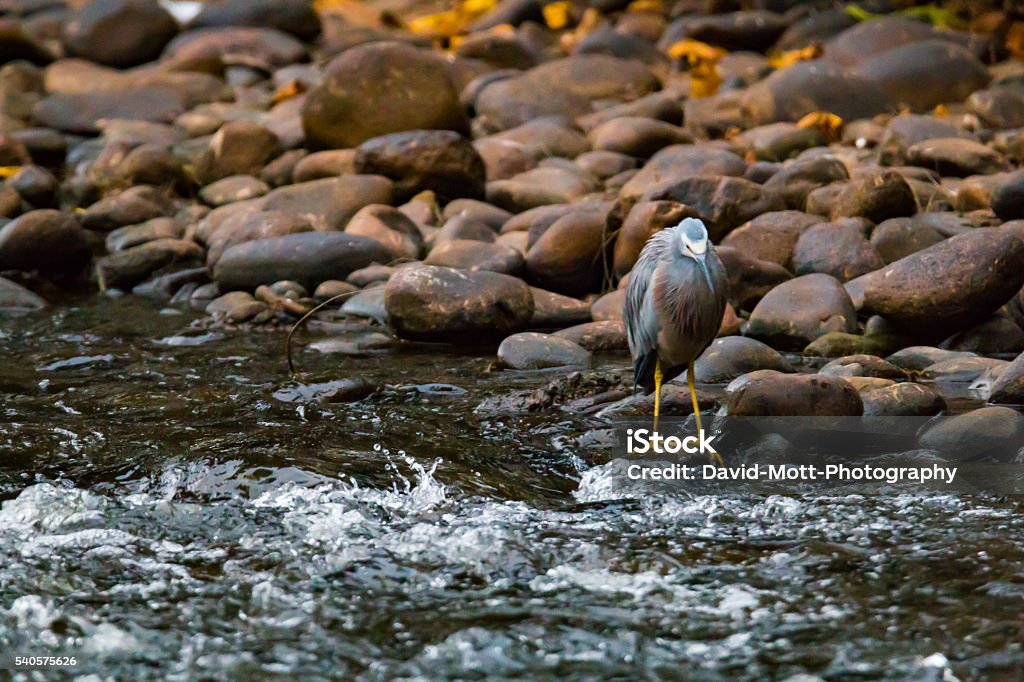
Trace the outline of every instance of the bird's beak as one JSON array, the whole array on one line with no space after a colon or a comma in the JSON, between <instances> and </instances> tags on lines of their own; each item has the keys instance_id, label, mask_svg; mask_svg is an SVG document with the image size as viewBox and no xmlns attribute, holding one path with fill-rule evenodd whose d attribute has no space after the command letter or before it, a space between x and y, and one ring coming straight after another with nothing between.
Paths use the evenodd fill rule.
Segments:
<instances>
[{"instance_id":1,"label":"bird's beak","mask_svg":"<svg viewBox=\"0 0 1024 682\"><path fill-rule=\"evenodd\" d=\"M715 289L706 264L706 254L695 255L695 260L702 272L711 292L715 292Z\"/></svg>"}]
</instances>

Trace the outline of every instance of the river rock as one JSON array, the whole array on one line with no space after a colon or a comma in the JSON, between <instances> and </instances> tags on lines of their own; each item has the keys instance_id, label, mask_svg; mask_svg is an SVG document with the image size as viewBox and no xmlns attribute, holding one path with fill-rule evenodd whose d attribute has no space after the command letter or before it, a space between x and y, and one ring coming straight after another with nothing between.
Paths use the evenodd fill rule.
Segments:
<instances>
[{"instance_id":1,"label":"river rock","mask_svg":"<svg viewBox=\"0 0 1024 682\"><path fill-rule=\"evenodd\" d=\"M233 291L225 294L211 301L205 308L206 312L214 317L221 318L233 323L240 323L248 321L268 310L267 304L256 300L249 292Z\"/></svg>"},{"instance_id":2,"label":"river rock","mask_svg":"<svg viewBox=\"0 0 1024 682\"><path fill-rule=\"evenodd\" d=\"M646 243L654 234L662 229L677 225L686 217L698 217L696 212L677 202L671 201L645 201L637 204L630 210L616 236L613 257L613 271L616 278L622 278L631 270Z\"/></svg>"},{"instance_id":3,"label":"river rock","mask_svg":"<svg viewBox=\"0 0 1024 682\"><path fill-rule=\"evenodd\" d=\"M701 145L674 145L658 151L622 188L620 198L630 207L639 200L641 196L670 186L684 178L697 175L742 176L748 166L740 156L730 151Z\"/></svg>"},{"instance_id":4,"label":"river rock","mask_svg":"<svg viewBox=\"0 0 1024 682\"><path fill-rule=\"evenodd\" d=\"M484 161L471 143L457 132L445 130L415 130L376 137L363 142L357 149L353 163L357 173L382 175L395 181L396 200L404 201L422 191L430 190L447 199L465 197L483 199L486 178Z\"/></svg>"},{"instance_id":5,"label":"river rock","mask_svg":"<svg viewBox=\"0 0 1024 682\"><path fill-rule=\"evenodd\" d=\"M15 18L0 18L0 65L21 60L40 65L48 64L54 57L41 41L30 35L24 29L21 22Z\"/></svg>"},{"instance_id":6,"label":"river rock","mask_svg":"<svg viewBox=\"0 0 1024 682\"><path fill-rule=\"evenodd\" d=\"M270 71L301 61L306 55L306 47L294 37L273 29L241 27L234 26L219 28L215 27L194 29L180 34L167 45L162 60L180 69L215 69L221 65L232 66L236 65Z\"/></svg>"},{"instance_id":7,"label":"river rock","mask_svg":"<svg viewBox=\"0 0 1024 682\"><path fill-rule=\"evenodd\" d=\"M392 183L384 177L372 175L349 175L341 177L324 179L277 188L267 195L263 204L264 210L276 210L304 217L318 230L343 230L351 218L362 208L371 204L391 204L393 199Z\"/></svg>"},{"instance_id":8,"label":"river rock","mask_svg":"<svg viewBox=\"0 0 1024 682\"><path fill-rule=\"evenodd\" d=\"M892 118L887 125L880 143L880 160L884 163L894 165L906 162L908 149L925 141L939 139L963 139L977 141L973 134L955 125L951 121L931 115L904 113Z\"/></svg>"},{"instance_id":9,"label":"river rock","mask_svg":"<svg viewBox=\"0 0 1024 682\"><path fill-rule=\"evenodd\" d=\"M47 303L44 299L33 292L7 279L0 277L0 315L15 314L37 311L46 307Z\"/></svg>"},{"instance_id":10,"label":"river rock","mask_svg":"<svg viewBox=\"0 0 1024 682\"><path fill-rule=\"evenodd\" d=\"M799 275L817 272L830 275L843 282L883 267L884 263L880 256L865 236L870 230L870 223L860 219L843 219L835 222L817 224L804 231L795 245L792 259L794 272Z\"/></svg>"},{"instance_id":11,"label":"river rock","mask_svg":"<svg viewBox=\"0 0 1024 682\"><path fill-rule=\"evenodd\" d=\"M1013 173L1005 177L995 188L991 195L990 201L992 210L1001 220L1010 221L1024 218L1024 170Z\"/></svg>"},{"instance_id":12,"label":"river rock","mask_svg":"<svg viewBox=\"0 0 1024 682\"><path fill-rule=\"evenodd\" d=\"M599 321L612 320L623 321L623 312L625 297L625 288L620 288L606 294L598 298L591 306L591 315L594 321Z\"/></svg>"},{"instance_id":13,"label":"river rock","mask_svg":"<svg viewBox=\"0 0 1024 682\"><path fill-rule=\"evenodd\" d=\"M201 190L199 194L201 199L211 206L218 206L260 197L265 195L270 189L266 183L259 179L250 175L233 175L222 179L208 185Z\"/></svg>"},{"instance_id":14,"label":"river rock","mask_svg":"<svg viewBox=\"0 0 1024 682\"><path fill-rule=\"evenodd\" d=\"M906 163L932 169L944 176L964 177L970 175L995 173L1006 169L1006 159L999 153L985 145L972 140L959 138L937 138L917 143L906 149Z\"/></svg>"},{"instance_id":15,"label":"river rock","mask_svg":"<svg viewBox=\"0 0 1024 682\"><path fill-rule=\"evenodd\" d=\"M863 403L856 389L843 378L818 375L787 374L771 370L760 370L743 376L736 381L741 383L729 396L727 411L730 416L861 416L863 412Z\"/></svg>"},{"instance_id":16,"label":"river rock","mask_svg":"<svg viewBox=\"0 0 1024 682\"><path fill-rule=\"evenodd\" d=\"M55 208L59 189L59 183L51 173L43 168L33 165L25 165L9 179L7 184L17 192L25 202L36 208Z\"/></svg>"},{"instance_id":17,"label":"river rock","mask_svg":"<svg viewBox=\"0 0 1024 682\"><path fill-rule=\"evenodd\" d=\"M227 248L214 267L213 278L224 289L253 289L262 284L269 284L281 280L295 280L308 289L315 289L318 284L329 279L342 279L352 272L373 262L386 263L392 258L390 252L375 240L339 232L311 232L259 239Z\"/></svg>"},{"instance_id":18,"label":"river rock","mask_svg":"<svg viewBox=\"0 0 1024 682\"><path fill-rule=\"evenodd\" d=\"M80 217L83 227L92 231L108 232L121 227L138 224L168 214L169 210L166 199L150 186L135 186L117 194L108 196L90 205Z\"/></svg>"},{"instance_id":19,"label":"river rock","mask_svg":"<svg viewBox=\"0 0 1024 682\"><path fill-rule=\"evenodd\" d=\"M943 241L945 237L937 230L912 218L895 218L884 221L875 227L871 234L870 242L886 265Z\"/></svg>"},{"instance_id":20,"label":"river rock","mask_svg":"<svg viewBox=\"0 0 1024 682\"><path fill-rule=\"evenodd\" d=\"M520 252L510 247L499 244L470 240L451 240L433 249L423 263L434 265L474 271L482 270L517 275L523 269L524 259Z\"/></svg>"},{"instance_id":21,"label":"river rock","mask_svg":"<svg viewBox=\"0 0 1024 682\"><path fill-rule=\"evenodd\" d=\"M826 45L828 58L845 65L854 65L870 57L882 54L894 48L914 42L933 39L938 32L928 23L896 15L889 15L858 22L851 22L848 30L843 31Z\"/></svg>"},{"instance_id":22,"label":"river rock","mask_svg":"<svg viewBox=\"0 0 1024 682\"><path fill-rule=\"evenodd\" d=\"M1024 416L1009 408L996 406L982 408L946 419L929 428L919 436L919 446L925 449L938 451L941 455L956 462L975 461L992 461L1007 462L1012 460L1024 441Z\"/></svg>"},{"instance_id":23,"label":"river rock","mask_svg":"<svg viewBox=\"0 0 1024 682\"><path fill-rule=\"evenodd\" d=\"M1021 354L1003 370L993 385L989 398L989 402L995 404L1024 405L1024 353Z\"/></svg>"},{"instance_id":24,"label":"river rock","mask_svg":"<svg viewBox=\"0 0 1024 682\"><path fill-rule=\"evenodd\" d=\"M850 377L854 376L863 377L870 377L903 381L908 378L907 373L901 368L879 357L867 354L856 354L835 359L826 364L819 370L819 374L834 376Z\"/></svg>"},{"instance_id":25,"label":"river rock","mask_svg":"<svg viewBox=\"0 0 1024 682\"><path fill-rule=\"evenodd\" d=\"M942 342L941 346L952 350L967 351L988 355L999 355L1016 354L1024 351L1024 330L1015 323L1009 316L997 313L983 322L958 333Z\"/></svg>"},{"instance_id":26,"label":"river rock","mask_svg":"<svg viewBox=\"0 0 1024 682\"><path fill-rule=\"evenodd\" d=\"M866 118L896 109L894 101L884 90L868 80L824 60L813 60L798 63L790 67L776 71L765 79L750 87L740 98L740 102L751 122L757 125L781 121L797 121L807 114L816 111L828 111L846 120Z\"/></svg>"},{"instance_id":27,"label":"river rock","mask_svg":"<svg viewBox=\"0 0 1024 682\"><path fill-rule=\"evenodd\" d=\"M971 354L963 354L958 357L954 357L936 362L919 371L920 379L940 383L953 383L972 384L988 377L998 377L1010 363L1004 360L982 357Z\"/></svg>"},{"instance_id":28,"label":"river rock","mask_svg":"<svg viewBox=\"0 0 1024 682\"><path fill-rule=\"evenodd\" d=\"M814 190L832 183L846 181L849 177L846 167L839 159L826 156L803 159L797 159L783 167L764 183L765 188L780 195L788 208L802 211L806 204L807 196Z\"/></svg>"},{"instance_id":29,"label":"river rock","mask_svg":"<svg viewBox=\"0 0 1024 682\"><path fill-rule=\"evenodd\" d=\"M78 4L78 9L69 15L62 26L61 41L68 55L119 68L126 68L154 60L179 30L177 22L156 0L103 0Z\"/></svg>"},{"instance_id":30,"label":"river rock","mask_svg":"<svg viewBox=\"0 0 1024 682\"><path fill-rule=\"evenodd\" d=\"M371 204L360 209L351 219L345 228L345 233L374 239L386 248L392 255L392 259L418 259L424 247L423 238L417 225L403 213L396 208L381 204Z\"/></svg>"},{"instance_id":31,"label":"river rock","mask_svg":"<svg viewBox=\"0 0 1024 682\"><path fill-rule=\"evenodd\" d=\"M530 247L526 255L526 279L533 285L556 292L576 296L581 296L599 289L604 271L604 248L608 238L606 218L602 211L576 211L556 220Z\"/></svg>"},{"instance_id":32,"label":"river rock","mask_svg":"<svg viewBox=\"0 0 1024 682\"><path fill-rule=\"evenodd\" d=\"M748 336L760 339L776 348L787 350L799 350L815 339L829 332L838 331L854 334L857 330L856 312L848 295L838 280L826 274L809 274L782 283L767 293L752 311L746 332Z\"/></svg>"},{"instance_id":33,"label":"river rock","mask_svg":"<svg viewBox=\"0 0 1024 682\"><path fill-rule=\"evenodd\" d=\"M1013 297L1024 283L1024 243L1013 232L994 228L982 228L953 237L899 260L849 283L850 291L861 291L862 311L881 315L896 328L911 334L944 338L955 332L982 321Z\"/></svg>"},{"instance_id":34,"label":"river rock","mask_svg":"<svg viewBox=\"0 0 1024 682\"><path fill-rule=\"evenodd\" d=\"M886 358L888 362L911 372L919 372L934 364L948 360L970 357L977 357L972 353L954 351L928 346L909 346L893 353Z\"/></svg>"},{"instance_id":35,"label":"river rock","mask_svg":"<svg viewBox=\"0 0 1024 682\"><path fill-rule=\"evenodd\" d=\"M635 117L623 117L610 120L597 126L587 135L593 149L598 150L616 152L634 157L648 158L663 148L676 144L684 144L692 142L692 137L683 129L665 122L647 118Z\"/></svg>"},{"instance_id":36,"label":"river rock","mask_svg":"<svg viewBox=\"0 0 1024 682\"><path fill-rule=\"evenodd\" d=\"M557 367L580 366L589 366L591 355L587 350L571 340L557 336L531 332L523 332L508 337L502 341L497 352L498 359L503 365L513 369L526 370L533 370Z\"/></svg>"},{"instance_id":37,"label":"river rock","mask_svg":"<svg viewBox=\"0 0 1024 682\"><path fill-rule=\"evenodd\" d=\"M50 209L42 209L28 212L0 228L0 271L6 270L39 271L45 275L75 275L90 261L90 251L86 237L78 221L71 215Z\"/></svg>"},{"instance_id":38,"label":"river rock","mask_svg":"<svg viewBox=\"0 0 1024 682\"><path fill-rule=\"evenodd\" d=\"M468 134L468 123L446 64L429 52L395 42L378 42L354 47L332 60L326 67L322 82L309 92L302 110L303 129L310 146L322 148L354 148L372 138L396 132L423 129L451 130ZM379 87L382 82L388 82L388 88Z\"/></svg>"},{"instance_id":39,"label":"river rock","mask_svg":"<svg viewBox=\"0 0 1024 682\"><path fill-rule=\"evenodd\" d=\"M983 64L967 49L944 40L924 40L897 47L863 60L854 68L853 73L889 95L892 100L909 106L916 111L925 111L945 102L961 102L973 92L987 85L990 77Z\"/></svg>"},{"instance_id":40,"label":"river rock","mask_svg":"<svg viewBox=\"0 0 1024 682\"><path fill-rule=\"evenodd\" d=\"M573 172L565 168L551 167L540 167L518 174L506 180L500 180L487 183L486 188L487 202L514 213L518 213L541 206L553 204L570 203L584 196L596 188L596 179L587 179L582 172Z\"/></svg>"},{"instance_id":41,"label":"river rock","mask_svg":"<svg viewBox=\"0 0 1024 682\"><path fill-rule=\"evenodd\" d=\"M779 13L762 10L749 10L719 14L698 15L686 16L678 19L667 27L659 45L662 49L666 49L676 42L686 39L691 39L721 47L730 51L750 50L757 52L766 52L787 27L789 22Z\"/></svg>"},{"instance_id":42,"label":"river rock","mask_svg":"<svg viewBox=\"0 0 1024 682\"><path fill-rule=\"evenodd\" d=\"M512 213L481 201L470 199L456 199L445 206L442 212L442 217L446 220L456 216L461 216L481 221L485 223L495 230L500 230L505 223L513 217Z\"/></svg>"},{"instance_id":43,"label":"river rock","mask_svg":"<svg viewBox=\"0 0 1024 682\"><path fill-rule=\"evenodd\" d=\"M105 245L108 252L120 251L152 241L159 239L181 239L184 233L184 227L179 221L173 218L161 217L140 224L123 227L108 233L105 239Z\"/></svg>"},{"instance_id":44,"label":"river rock","mask_svg":"<svg viewBox=\"0 0 1024 682\"><path fill-rule=\"evenodd\" d=\"M995 87L990 89L978 90L971 94L967 101L968 105L988 128L1009 129L1024 127L1024 92L1018 89L1009 87Z\"/></svg>"},{"instance_id":45,"label":"river rock","mask_svg":"<svg viewBox=\"0 0 1024 682\"><path fill-rule=\"evenodd\" d=\"M563 328L591 321L591 306L588 302L535 287L531 287L534 303L534 311L530 323L530 328Z\"/></svg>"},{"instance_id":46,"label":"river rock","mask_svg":"<svg viewBox=\"0 0 1024 682\"><path fill-rule=\"evenodd\" d=\"M545 62L517 77L500 80L489 84L479 93L475 104L478 117L476 123L486 130L496 131L509 129L541 116L563 116L571 119L588 114L593 110L593 102L631 99L651 93L660 87L658 80L648 67L637 61L620 59L606 55L577 55Z\"/></svg>"},{"instance_id":47,"label":"river rock","mask_svg":"<svg viewBox=\"0 0 1024 682\"><path fill-rule=\"evenodd\" d=\"M281 152L281 143L277 135L261 125L251 121L239 120L226 122L210 140L208 149L199 161L197 171L202 182L206 184L234 175L259 175L266 163Z\"/></svg>"},{"instance_id":48,"label":"river rock","mask_svg":"<svg viewBox=\"0 0 1024 682\"><path fill-rule=\"evenodd\" d=\"M790 267L793 251L799 237L807 228L821 222L820 217L807 214L800 211L775 211L763 214L742 225L729 233L721 242L722 246L732 247L747 256L761 260L775 263L783 267Z\"/></svg>"},{"instance_id":49,"label":"river rock","mask_svg":"<svg viewBox=\"0 0 1024 682\"><path fill-rule=\"evenodd\" d=\"M590 151L582 154L575 159L575 163L583 170L600 179L604 180L624 172L630 171L636 168L636 160L629 156L617 152L603 151Z\"/></svg>"},{"instance_id":50,"label":"river rock","mask_svg":"<svg viewBox=\"0 0 1024 682\"><path fill-rule=\"evenodd\" d=\"M529 323L533 313L533 299L529 287L519 279L505 274L482 271L473 272L429 265L418 265L398 269L388 282L385 292L385 299L388 317L398 336L412 340L461 341L501 337L524 329Z\"/></svg>"},{"instance_id":51,"label":"river rock","mask_svg":"<svg viewBox=\"0 0 1024 682\"><path fill-rule=\"evenodd\" d=\"M854 178L844 185L836 197L831 210L832 218L847 217L863 217L873 222L878 223L890 218L912 215L918 211L914 193L907 181L901 174L895 171L880 171Z\"/></svg>"},{"instance_id":52,"label":"river rock","mask_svg":"<svg viewBox=\"0 0 1024 682\"><path fill-rule=\"evenodd\" d=\"M635 100L607 107L577 118L575 122L583 130L588 132L602 124L616 118L627 117L639 117L658 120L675 125L681 125L683 121L683 112L678 100L670 94L665 92L655 92Z\"/></svg>"},{"instance_id":53,"label":"river rock","mask_svg":"<svg viewBox=\"0 0 1024 682\"><path fill-rule=\"evenodd\" d=\"M729 277L729 289L728 296L729 302L735 309L746 310L753 308L764 295L781 283L793 278L789 271L775 263L754 258L730 246L721 246L716 248L716 252L723 264Z\"/></svg>"},{"instance_id":54,"label":"river rock","mask_svg":"<svg viewBox=\"0 0 1024 682\"><path fill-rule=\"evenodd\" d=\"M220 2L203 4L201 10L189 24L189 28L240 26L272 28L293 35L302 40L311 40L321 32L321 24L319 16L310 0L220 0Z\"/></svg>"},{"instance_id":55,"label":"river rock","mask_svg":"<svg viewBox=\"0 0 1024 682\"><path fill-rule=\"evenodd\" d=\"M628 343L624 323L618 320L607 320L595 322L588 322L570 327L554 333L553 336L567 339L579 345L590 352L613 351L623 351L628 350Z\"/></svg>"},{"instance_id":56,"label":"river rock","mask_svg":"<svg viewBox=\"0 0 1024 682\"><path fill-rule=\"evenodd\" d=\"M758 370L772 370L785 373L796 371L778 352L757 340L740 336L727 336L713 341L695 362L695 381L704 384L725 384L742 375Z\"/></svg>"},{"instance_id":57,"label":"river rock","mask_svg":"<svg viewBox=\"0 0 1024 682\"><path fill-rule=\"evenodd\" d=\"M206 232L201 229L197 230L197 237L207 245L207 265L214 266L227 248L250 241L311 231L312 227L306 218L277 211L246 211L237 212L227 217L214 228Z\"/></svg>"},{"instance_id":58,"label":"river rock","mask_svg":"<svg viewBox=\"0 0 1024 682\"><path fill-rule=\"evenodd\" d=\"M909 382L900 382L888 386L862 391L860 395L864 406L864 416L934 416L946 410L946 403L942 396L927 386Z\"/></svg>"},{"instance_id":59,"label":"river rock","mask_svg":"<svg viewBox=\"0 0 1024 682\"><path fill-rule=\"evenodd\" d=\"M170 123L185 110L179 96L166 87L143 87L130 93L115 91L96 91L72 93L53 93L42 99L33 107L32 118L37 125L54 128L67 133L86 135L94 135L100 132L100 121L107 119L127 119Z\"/></svg>"},{"instance_id":60,"label":"river rock","mask_svg":"<svg viewBox=\"0 0 1024 682\"><path fill-rule=\"evenodd\" d=\"M154 240L113 253L98 260L97 265L98 276L106 287L122 289L129 289L164 267L175 265L183 267L193 267L202 264L204 257L203 249L197 243L187 240L166 238Z\"/></svg>"}]
</instances>

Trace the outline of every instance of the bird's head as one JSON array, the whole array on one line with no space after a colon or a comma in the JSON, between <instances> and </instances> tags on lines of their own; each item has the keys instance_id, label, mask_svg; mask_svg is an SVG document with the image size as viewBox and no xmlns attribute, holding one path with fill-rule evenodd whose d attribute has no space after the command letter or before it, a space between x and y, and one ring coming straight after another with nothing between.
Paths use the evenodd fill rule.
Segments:
<instances>
[{"instance_id":1,"label":"bird's head","mask_svg":"<svg viewBox=\"0 0 1024 682\"><path fill-rule=\"evenodd\" d=\"M675 228L678 236L678 245L680 252L683 257L692 259L700 269L710 289L714 292L714 287L705 261L707 254L711 247L707 229L701 220L693 218L686 218Z\"/></svg>"}]
</instances>

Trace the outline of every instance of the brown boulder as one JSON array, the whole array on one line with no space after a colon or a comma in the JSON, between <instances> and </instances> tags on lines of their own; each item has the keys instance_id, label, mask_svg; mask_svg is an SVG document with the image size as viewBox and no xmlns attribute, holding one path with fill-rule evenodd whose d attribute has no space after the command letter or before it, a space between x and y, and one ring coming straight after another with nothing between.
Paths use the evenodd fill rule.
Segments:
<instances>
[{"instance_id":1,"label":"brown boulder","mask_svg":"<svg viewBox=\"0 0 1024 682\"><path fill-rule=\"evenodd\" d=\"M20 217L0 227L0 270L38 271L47 275L75 275L90 261L90 251L85 234L78 222L72 215L49 209L26 212Z\"/></svg>"},{"instance_id":2,"label":"brown boulder","mask_svg":"<svg viewBox=\"0 0 1024 682\"><path fill-rule=\"evenodd\" d=\"M743 382L729 397L727 409L730 416L861 416L863 412L863 403L856 389L845 378L816 375L786 374L771 370L762 370L746 375L737 381Z\"/></svg>"},{"instance_id":3,"label":"brown boulder","mask_svg":"<svg viewBox=\"0 0 1024 682\"><path fill-rule=\"evenodd\" d=\"M599 289L604 271L604 251L607 240L607 217L600 211L577 211L559 218L531 245L526 256L526 279L533 285L559 293L574 295L583 295Z\"/></svg>"},{"instance_id":4,"label":"brown boulder","mask_svg":"<svg viewBox=\"0 0 1024 682\"><path fill-rule=\"evenodd\" d=\"M843 282L883 267L884 262L866 237L871 228L870 223L861 219L842 219L835 222L820 223L809 228L800 235L793 252L793 270L798 276L817 272L827 274Z\"/></svg>"},{"instance_id":5,"label":"brown boulder","mask_svg":"<svg viewBox=\"0 0 1024 682\"><path fill-rule=\"evenodd\" d=\"M445 130L415 130L376 137L363 142L356 150L353 164L357 173L382 175L394 181L397 201L405 201L421 191L430 190L447 199L464 197L480 199L484 196L486 170L483 159L471 143L456 132Z\"/></svg>"},{"instance_id":6,"label":"brown boulder","mask_svg":"<svg viewBox=\"0 0 1024 682\"><path fill-rule=\"evenodd\" d=\"M418 259L424 247L424 240L416 224L402 212L391 206L380 204L371 204L360 209L345 226L345 233L371 238L383 245L392 255L392 259Z\"/></svg>"},{"instance_id":7,"label":"brown boulder","mask_svg":"<svg viewBox=\"0 0 1024 682\"><path fill-rule=\"evenodd\" d=\"M767 293L752 311L746 331L746 335L762 340L776 348L784 350L801 350L815 339L827 333L837 331L855 334L857 328L856 312L849 296L840 282L831 276L819 273L802 276L782 283Z\"/></svg>"},{"instance_id":8,"label":"brown boulder","mask_svg":"<svg viewBox=\"0 0 1024 682\"><path fill-rule=\"evenodd\" d=\"M722 246L734 247L740 252L750 257L775 263L783 267L790 267L794 248L801 234L811 226L821 222L820 217L807 214L800 211L786 210L765 213L742 225L729 233L721 242Z\"/></svg>"},{"instance_id":9,"label":"brown boulder","mask_svg":"<svg viewBox=\"0 0 1024 682\"><path fill-rule=\"evenodd\" d=\"M863 217L873 222L878 223L890 218L913 215L918 209L913 191L905 178L897 171L879 171L850 179L838 193L832 206L831 213L833 219L844 217Z\"/></svg>"},{"instance_id":10,"label":"brown boulder","mask_svg":"<svg viewBox=\"0 0 1024 682\"><path fill-rule=\"evenodd\" d=\"M103 0L83 3L66 18L62 27L61 40L68 55L78 57L109 66L120 68L126 68L154 60L159 56L164 47L178 32L178 23L156 0Z\"/></svg>"}]
</instances>

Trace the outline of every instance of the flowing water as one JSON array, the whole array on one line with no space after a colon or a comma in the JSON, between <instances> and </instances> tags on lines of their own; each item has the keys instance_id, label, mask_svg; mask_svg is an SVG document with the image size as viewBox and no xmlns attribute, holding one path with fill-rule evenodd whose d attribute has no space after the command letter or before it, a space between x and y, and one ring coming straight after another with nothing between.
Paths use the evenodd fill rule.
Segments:
<instances>
[{"instance_id":1,"label":"flowing water","mask_svg":"<svg viewBox=\"0 0 1024 682\"><path fill-rule=\"evenodd\" d=\"M814 679L1019 680L1024 674L1024 506L1018 500L941 494L761 496L736 493L623 496L611 482L611 468L573 445L596 424L564 412L498 417L473 411L484 398L543 383L552 376L488 371L489 355L425 347L346 353L299 352L302 384L287 375L281 331L216 329L191 315L132 298L75 301L39 316L3 320L0 344L0 678L93 680L610 678L617 679ZM321 347L356 349L368 330L341 323L305 333L305 340L341 337ZM76 667L4 671L5 657L75 655ZM344 379L363 379L380 390L358 401L323 398Z\"/></svg>"}]
</instances>

